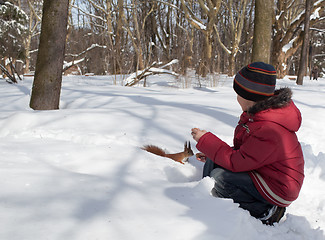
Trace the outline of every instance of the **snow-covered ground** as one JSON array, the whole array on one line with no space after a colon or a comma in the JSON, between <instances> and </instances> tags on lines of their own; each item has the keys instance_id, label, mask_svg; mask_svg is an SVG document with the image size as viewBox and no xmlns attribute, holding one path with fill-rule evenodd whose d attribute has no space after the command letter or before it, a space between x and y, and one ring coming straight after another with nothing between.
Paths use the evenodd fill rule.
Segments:
<instances>
[{"instance_id":1,"label":"snow-covered ground","mask_svg":"<svg viewBox=\"0 0 325 240\"><path fill-rule=\"evenodd\" d=\"M299 198L288 208L284 219L273 227L263 225L230 200L215 198L209 194L214 182L209 178L201 179L202 163L192 158L184 165L147 153L139 148L144 144L155 144L172 152L182 151L184 141L191 140L193 150L197 152L190 134L191 127L199 127L213 132L231 145L234 128L241 112L232 88L232 79L216 75L218 86L213 88L178 88L172 77L158 76L148 78L149 88L114 86L112 77L79 77L64 77L61 96L61 109L53 111L34 111L28 108L32 79L28 78L16 85L9 85L0 79L0 240L105 240L109 239L128 240L138 239L145 240L183 240L236 239L259 240L272 239L312 240L325 239L325 130L324 126L325 112L325 78L313 82L306 78L303 86L296 86L294 81L286 79L278 80L278 86L290 86L294 91L293 97L303 116L303 124L298 134L305 156L305 181Z\"/></svg>"}]
</instances>

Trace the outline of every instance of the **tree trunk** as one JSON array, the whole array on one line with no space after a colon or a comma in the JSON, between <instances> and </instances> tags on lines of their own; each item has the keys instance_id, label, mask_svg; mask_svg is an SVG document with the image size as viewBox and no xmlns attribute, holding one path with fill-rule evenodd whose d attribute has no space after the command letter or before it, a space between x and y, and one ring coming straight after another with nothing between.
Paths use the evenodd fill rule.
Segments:
<instances>
[{"instance_id":1,"label":"tree trunk","mask_svg":"<svg viewBox=\"0 0 325 240\"><path fill-rule=\"evenodd\" d=\"M310 21L310 17L313 1L314 0L306 0L306 8L305 12L306 12L305 18L304 31L303 44L302 44L300 60L298 74L296 83L299 85L303 85L303 78L306 74L307 61L308 55L307 56L309 41L309 31Z\"/></svg>"},{"instance_id":2,"label":"tree trunk","mask_svg":"<svg viewBox=\"0 0 325 240\"><path fill-rule=\"evenodd\" d=\"M39 49L37 57L35 76L33 84L30 107L35 110L51 110L59 108L60 95L62 79L62 72L65 50L65 46L67 30L68 10L69 0L44 0L43 7L43 13L40 40Z\"/></svg>"},{"instance_id":3,"label":"tree trunk","mask_svg":"<svg viewBox=\"0 0 325 240\"><path fill-rule=\"evenodd\" d=\"M202 63L203 61L203 67L201 72L201 76L204 77L206 77L209 72L210 72L211 68L212 49L212 44L210 36L210 34L207 30L206 34L204 34L204 51L203 58Z\"/></svg>"},{"instance_id":4,"label":"tree trunk","mask_svg":"<svg viewBox=\"0 0 325 240\"><path fill-rule=\"evenodd\" d=\"M30 70L30 50L32 35L31 25L33 18L32 19L32 14L30 14L29 19L29 29L28 34L24 41L25 45L25 58L26 56L25 62L24 73L28 73Z\"/></svg>"},{"instance_id":5,"label":"tree trunk","mask_svg":"<svg viewBox=\"0 0 325 240\"><path fill-rule=\"evenodd\" d=\"M228 71L228 76L232 77L233 75L234 77L235 71L235 56L232 52L228 57L229 64Z\"/></svg>"},{"instance_id":6,"label":"tree trunk","mask_svg":"<svg viewBox=\"0 0 325 240\"><path fill-rule=\"evenodd\" d=\"M272 23L272 17L274 14L274 0L255 0L255 8L254 31L253 45L252 56L252 62L263 61L261 62L270 63L271 46L272 42L271 43Z\"/></svg>"},{"instance_id":7,"label":"tree trunk","mask_svg":"<svg viewBox=\"0 0 325 240\"><path fill-rule=\"evenodd\" d=\"M140 27L138 21L137 11L132 11L132 13L134 24L134 34L136 39L134 41L136 45L135 51L136 55L136 71L140 69L145 69L144 58L141 41L142 39L140 31ZM132 6L137 6L134 0L132 0Z\"/></svg>"}]
</instances>

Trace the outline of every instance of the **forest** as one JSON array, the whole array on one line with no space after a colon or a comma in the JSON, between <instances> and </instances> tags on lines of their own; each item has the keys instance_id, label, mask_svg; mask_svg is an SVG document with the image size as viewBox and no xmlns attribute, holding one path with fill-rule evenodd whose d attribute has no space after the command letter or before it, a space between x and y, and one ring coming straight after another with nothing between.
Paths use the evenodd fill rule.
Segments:
<instances>
[{"instance_id":1,"label":"forest","mask_svg":"<svg viewBox=\"0 0 325 240\"><path fill-rule=\"evenodd\" d=\"M195 71L198 76L204 77L212 73L221 73L231 76L239 69L250 62L252 58L252 47L254 43L254 21L256 10L254 0L96 0L69 0L65 54L63 70L64 74L89 74L100 75L131 74L138 70L146 69L154 64L167 65L176 73L186 75L189 70ZM0 0L0 64L12 75L32 74L35 70L42 20L43 0ZM306 0L291 0L271 1L262 1L270 4L270 14L265 13L265 17L271 17L272 29L263 31L267 38L270 33L271 41L271 54L270 61L276 68L279 78L288 75L296 75L301 59L301 50L304 40L304 29L306 10ZM311 4L309 31L309 40L307 44L308 53L304 59L308 67L305 75L308 75L313 67L317 66L322 72L325 68L324 60L325 52L325 0L309 0Z\"/></svg>"},{"instance_id":2,"label":"forest","mask_svg":"<svg viewBox=\"0 0 325 240\"><path fill-rule=\"evenodd\" d=\"M146 240L184 239L189 240L225 240L230 239L253 240L325 240L325 128L320 127L321 119L325 119L325 0L0 0L0 213L0 240L87 240L91 239ZM239 194L258 193L246 173L257 175L257 183L264 186L260 193L246 202L262 202L264 189L271 196L270 207L275 213L268 210L256 218L231 199L215 197L216 180L202 175L207 166L202 155L207 151L222 166L229 166L250 185ZM150 145L160 147L166 156L183 156L190 143L193 154L184 164L144 151L143 146ZM261 68L252 64L253 79L238 71L248 64L257 60L274 65ZM234 89L244 81L243 92L261 96L264 100L243 97ZM210 132L197 145L193 129L199 128ZM311 75L317 67L320 79L313 80ZM273 217L277 217L272 227L264 224ZM292 186L299 190L294 194L289 190ZM282 208L274 208L279 202ZM269 186L266 180L273 180Z\"/></svg>"}]
</instances>

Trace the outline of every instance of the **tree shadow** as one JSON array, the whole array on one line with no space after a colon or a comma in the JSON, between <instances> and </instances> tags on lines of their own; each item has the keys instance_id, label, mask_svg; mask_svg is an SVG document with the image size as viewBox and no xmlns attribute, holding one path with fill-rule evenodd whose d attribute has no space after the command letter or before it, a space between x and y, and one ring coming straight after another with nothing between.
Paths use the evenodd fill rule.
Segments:
<instances>
[{"instance_id":1,"label":"tree shadow","mask_svg":"<svg viewBox=\"0 0 325 240\"><path fill-rule=\"evenodd\" d=\"M130 100L138 105L137 109L145 108L150 110L146 110L149 114L144 115L134 109L129 109L128 107L118 106L118 111L126 114L133 118L139 119L143 124L141 136L146 137L150 129L155 129L155 131L161 132L181 142L184 142L184 136L180 131L179 133L171 130L168 124L162 125L161 123L157 123L153 120L158 119L159 110L158 109L162 107L169 107L174 109L173 113L177 112L177 109L189 111L189 115L182 118L184 120L177 122L170 122L170 124L177 125L177 124L184 125L184 121L188 123L187 119L192 115L203 114L201 115L213 118L231 127L235 127L239 118L227 113L225 108L221 107L214 107L206 106L194 103L182 103L175 101L168 101L160 100L154 97L144 96L139 93L134 93L130 94L126 93L123 94L104 91L95 92L87 90L77 90L65 87L65 91L78 92L82 95L86 95L88 100L90 96L103 96L108 97L106 101L101 103L101 105L93 106L93 108L107 109L112 110L110 107L116 103L118 98L125 98ZM152 89L145 90L148 91L163 95L165 94ZM69 103L67 103L65 108L69 109ZM168 120L168 116L164 117ZM188 131L190 130L191 126Z\"/></svg>"}]
</instances>

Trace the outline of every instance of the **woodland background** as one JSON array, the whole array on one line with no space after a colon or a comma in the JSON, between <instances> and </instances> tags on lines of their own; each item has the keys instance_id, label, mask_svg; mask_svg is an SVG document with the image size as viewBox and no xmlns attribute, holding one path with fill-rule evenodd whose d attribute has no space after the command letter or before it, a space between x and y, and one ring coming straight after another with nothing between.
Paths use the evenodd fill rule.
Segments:
<instances>
[{"instance_id":1,"label":"woodland background","mask_svg":"<svg viewBox=\"0 0 325 240\"><path fill-rule=\"evenodd\" d=\"M222 73L232 75L243 66L251 61L255 9L253 0L152 0L148 1L140 0L70 0L69 7L68 33L66 39L65 62L64 70L66 74L93 74L97 75L116 74L129 74L152 65L155 62L167 63L177 59L177 63L172 65L172 70L179 74L186 75L189 70L194 70L196 74L203 77L211 73ZM10 71L14 68L20 74L26 74L35 71L41 25L43 0L12 0L8 1L0 0L0 63ZM272 15L272 47L271 62L277 69L279 78L288 75L296 75L300 59L300 51L303 41L303 31L305 15L305 0L281 0L275 1L275 8ZM307 75L314 66L318 66L321 72L325 70L324 58L325 54L325 0L313 0L310 21L308 53L308 64Z\"/></svg>"}]
</instances>

